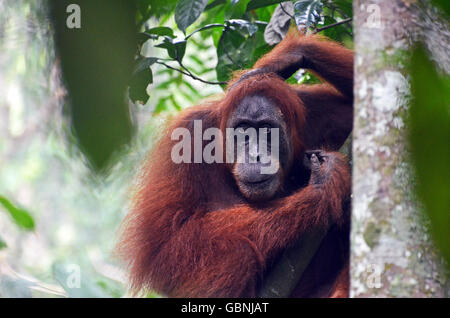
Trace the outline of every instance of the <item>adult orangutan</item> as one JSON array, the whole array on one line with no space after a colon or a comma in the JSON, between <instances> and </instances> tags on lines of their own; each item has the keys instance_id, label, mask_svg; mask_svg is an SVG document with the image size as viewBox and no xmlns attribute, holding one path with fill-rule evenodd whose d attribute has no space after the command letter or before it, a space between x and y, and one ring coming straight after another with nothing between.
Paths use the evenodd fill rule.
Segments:
<instances>
[{"instance_id":1,"label":"adult orangutan","mask_svg":"<svg viewBox=\"0 0 450 318\"><path fill-rule=\"evenodd\" d=\"M320 36L303 36L294 32L290 34L269 53L258 60L253 69L235 75L222 99L187 109L173 119L144 166L130 212L124 222L119 251L129 270L132 289L136 291L150 289L171 297L255 297L283 251L304 235L313 231L330 228L291 296L296 297L346 297L348 292L348 272L349 216L344 207L350 196L351 182L349 166L345 158L337 152L351 132L353 112L353 51ZM184 128L194 132L194 120L201 120L203 132L210 127L218 127L225 133L225 128L279 128L279 155L276 163L279 169L274 174L261 174L264 164L255 154L256 162L216 163L175 163L171 158L171 150L178 140L172 140L171 135L175 128ZM325 83L313 85L289 85L284 81L301 68L307 69L320 77Z\"/></svg>"}]
</instances>

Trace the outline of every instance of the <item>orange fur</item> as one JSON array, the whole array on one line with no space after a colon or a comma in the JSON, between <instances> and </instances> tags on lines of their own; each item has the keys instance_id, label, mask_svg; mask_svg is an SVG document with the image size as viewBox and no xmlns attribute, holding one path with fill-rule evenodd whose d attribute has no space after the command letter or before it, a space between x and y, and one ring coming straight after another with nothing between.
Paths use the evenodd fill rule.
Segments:
<instances>
[{"instance_id":1,"label":"orange fur","mask_svg":"<svg viewBox=\"0 0 450 318\"><path fill-rule=\"evenodd\" d=\"M333 151L340 147L351 130L353 67L353 53L337 44L315 36L301 37L291 34L254 66L269 69L270 73L262 73L239 82L242 72L233 80L223 99L187 109L173 120L143 167L131 210L123 225L119 253L128 266L132 290L152 289L163 294L175 297L255 297L267 272L281 252L307 231L334 224L339 227L325 241L302 279L303 285L297 288L295 295L312 296L319 286L333 283L337 272L344 271L346 248L336 243L348 240L348 217L343 208L343 202L348 199L350 192L350 171L345 159L339 153L331 153L335 165L323 187L308 185L305 178L303 186L287 191L286 195L258 205L248 203L239 193L230 170L225 164L186 163L176 164L170 160L171 148L177 142L170 139L171 131L180 126L193 131L193 119L203 120L203 130L212 127L225 128L226 121L242 98L252 94L263 94L275 102L282 112L290 130L297 167L301 165L305 149L324 147ZM279 75L300 67L307 67L321 76L328 83L310 86L286 84ZM290 173L291 178L303 178L294 167ZM330 295L329 290L322 295Z\"/></svg>"}]
</instances>

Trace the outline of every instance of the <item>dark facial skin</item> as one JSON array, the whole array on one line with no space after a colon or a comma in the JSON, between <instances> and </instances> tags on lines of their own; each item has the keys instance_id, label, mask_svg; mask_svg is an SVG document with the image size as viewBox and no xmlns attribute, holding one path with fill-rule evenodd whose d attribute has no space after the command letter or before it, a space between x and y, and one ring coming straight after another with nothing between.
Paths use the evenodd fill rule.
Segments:
<instances>
[{"instance_id":1,"label":"dark facial skin","mask_svg":"<svg viewBox=\"0 0 450 318\"><path fill-rule=\"evenodd\" d=\"M290 137L288 136L287 127L281 112L274 102L263 96L259 95L252 95L244 98L239 104L228 121L227 126L236 129L237 134L244 133L249 128L254 128L257 134L253 148L249 137L243 139L245 144L238 144L235 140L235 153L240 160L233 165L232 171L238 187L243 196L250 201L257 202L263 202L271 199L277 195L281 190L284 182L284 177L288 172L292 163L292 147ZM278 128L279 134L279 155L277 159L275 151L271 142L271 135L265 135L272 128ZM270 157L270 161L262 162L264 157L264 150L259 143L261 133L267 142L267 153ZM262 173L261 169L269 166L276 167L272 174Z\"/></svg>"}]
</instances>

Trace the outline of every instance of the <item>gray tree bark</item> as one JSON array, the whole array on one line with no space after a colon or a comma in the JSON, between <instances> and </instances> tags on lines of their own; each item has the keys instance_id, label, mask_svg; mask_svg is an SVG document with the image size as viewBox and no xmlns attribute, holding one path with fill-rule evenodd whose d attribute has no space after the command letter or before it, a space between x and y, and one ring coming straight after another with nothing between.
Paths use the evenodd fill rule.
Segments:
<instances>
[{"instance_id":1,"label":"gray tree bark","mask_svg":"<svg viewBox=\"0 0 450 318\"><path fill-rule=\"evenodd\" d=\"M437 12L427 3L419 5L417 1L403 0L354 0L355 58L355 110L353 140L353 188L351 250L351 297L449 297L449 289L441 259L437 255L427 230L426 221L413 193L414 180L409 163L408 146L406 138L410 89L407 66L409 53L414 42L422 39L430 51L432 57L446 73L450 70L449 53L450 42L448 25L438 18Z\"/></svg>"}]
</instances>

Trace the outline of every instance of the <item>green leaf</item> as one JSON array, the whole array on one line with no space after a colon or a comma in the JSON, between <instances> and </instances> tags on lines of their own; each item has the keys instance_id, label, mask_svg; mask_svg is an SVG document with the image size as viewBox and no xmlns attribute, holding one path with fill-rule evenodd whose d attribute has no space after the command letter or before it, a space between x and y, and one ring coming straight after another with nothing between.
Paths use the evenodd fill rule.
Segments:
<instances>
[{"instance_id":1,"label":"green leaf","mask_svg":"<svg viewBox=\"0 0 450 318\"><path fill-rule=\"evenodd\" d=\"M159 27L151 28L145 31L145 33L152 34L160 36L168 36L172 38L174 38L173 30L171 28L162 26L164 27Z\"/></svg>"},{"instance_id":2,"label":"green leaf","mask_svg":"<svg viewBox=\"0 0 450 318\"><path fill-rule=\"evenodd\" d=\"M158 61L158 58L154 57L147 57L145 58L141 58L136 61L136 64L134 69L133 74L134 75L145 70Z\"/></svg>"},{"instance_id":3,"label":"green leaf","mask_svg":"<svg viewBox=\"0 0 450 318\"><path fill-rule=\"evenodd\" d=\"M153 75L150 66L155 63L159 59L152 57L148 58L141 58L136 61L136 65L130 82L130 86L129 95L131 100L135 103L139 103L144 104L148 101L149 97L147 90L147 86L153 82Z\"/></svg>"},{"instance_id":4,"label":"green leaf","mask_svg":"<svg viewBox=\"0 0 450 318\"><path fill-rule=\"evenodd\" d=\"M288 1L286 0L252 0L248 3L247 7L247 11L253 10L259 8L268 6L279 3Z\"/></svg>"},{"instance_id":5,"label":"green leaf","mask_svg":"<svg viewBox=\"0 0 450 318\"><path fill-rule=\"evenodd\" d=\"M152 114L152 115L156 115L166 110L167 110L167 98L161 98L155 108Z\"/></svg>"},{"instance_id":6,"label":"green leaf","mask_svg":"<svg viewBox=\"0 0 450 318\"><path fill-rule=\"evenodd\" d=\"M255 16L255 19L257 19L261 21L269 22L271 19L277 6L278 5L272 5L270 6L262 7L252 11L252 16Z\"/></svg>"},{"instance_id":7,"label":"green leaf","mask_svg":"<svg viewBox=\"0 0 450 318\"><path fill-rule=\"evenodd\" d=\"M205 7L205 11L208 10L209 10L219 5L227 3L226 2L226 0L215 0L209 4Z\"/></svg>"},{"instance_id":8,"label":"green leaf","mask_svg":"<svg viewBox=\"0 0 450 318\"><path fill-rule=\"evenodd\" d=\"M29 231L34 230L35 226L35 223L33 218L29 212L15 205L5 197L0 195L0 204L7 210L14 221L21 228Z\"/></svg>"},{"instance_id":9,"label":"green leaf","mask_svg":"<svg viewBox=\"0 0 450 318\"><path fill-rule=\"evenodd\" d=\"M146 30L145 32L138 33L137 37L138 45L140 46L145 43L148 39L155 40L159 38L157 37L161 37L166 36L170 38L175 38L175 36L172 29L168 27L157 27Z\"/></svg>"},{"instance_id":10,"label":"green leaf","mask_svg":"<svg viewBox=\"0 0 450 318\"><path fill-rule=\"evenodd\" d=\"M175 20L178 27L181 31L182 30L184 34L186 30L192 23L194 23L204 10L209 0L180 0L177 4L175 10Z\"/></svg>"},{"instance_id":11,"label":"green leaf","mask_svg":"<svg viewBox=\"0 0 450 318\"><path fill-rule=\"evenodd\" d=\"M195 30L191 33L185 37L185 41L186 40L192 37L195 33L203 31L210 29L217 28L222 28L223 26L223 24L219 23L215 23L211 24L207 24ZM197 44L197 46L198 46L202 45L202 43ZM205 49L209 47L203 45L204 47ZM196 41L194 40L192 39L192 41Z\"/></svg>"},{"instance_id":12,"label":"green leaf","mask_svg":"<svg viewBox=\"0 0 450 318\"><path fill-rule=\"evenodd\" d=\"M345 13L348 17L352 17L353 6L352 2L354 1L350 0L333 0L332 4L333 4ZM327 5L326 3L325 6Z\"/></svg>"},{"instance_id":13,"label":"green leaf","mask_svg":"<svg viewBox=\"0 0 450 318\"><path fill-rule=\"evenodd\" d=\"M170 15L173 11L177 3L177 0L138 0L137 3L144 2L150 2L151 6L151 14L157 18L160 18L161 16Z\"/></svg>"},{"instance_id":14,"label":"green leaf","mask_svg":"<svg viewBox=\"0 0 450 318\"><path fill-rule=\"evenodd\" d=\"M172 39L168 36L164 36L164 42L160 44L155 46L155 47L164 48L167 50L169 56L174 59L180 61L183 59L185 53L186 47L186 40L182 40Z\"/></svg>"},{"instance_id":15,"label":"green leaf","mask_svg":"<svg viewBox=\"0 0 450 318\"><path fill-rule=\"evenodd\" d=\"M140 0L142 1L137 1L136 4L137 8L139 13L144 16L148 14L150 6L152 0Z\"/></svg>"},{"instance_id":16,"label":"green leaf","mask_svg":"<svg viewBox=\"0 0 450 318\"><path fill-rule=\"evenodd\" d=\"M5 249L7 246L7 244L1 236L0 234L0 250Z\"/></svg>"},{"instance_id":17,"label":"green leaf","mask_svg":"<svg viewBox=\"0 0 450 318\"><path fill-rule=\"evenodd\" d=\"M178 102L176 100L173 94L172 93L169 97L169 98L172 103L172 104L176 110L180 111L182 109Z\"/></svg>"},{"instance_id":18,"label":"green leaf","mask_svg":"<svg viewBox=\"0 0 450 318\"><path fill-rule=\"evenodd\" d=\"M111 297L118 298L122 297L125 294L124 285L116 281L110 279L106 277L101 277L96 281L96 285L101 288L104 292L111 296Z\"/></svg>"},{"instance_id":19,"label":"green leaf","mask_svg":"<svg viewBox=\"0 0 450 318\"><path fill-rule=\"evenodd\" d=\"M139 47L143 45L146 41L151 39L154 40L158 38L158 36L156 35L150 34L143 32L137 34L137 43Z\"/></svg>"},{"instance_id":20,"label":"green leaf","mask_svg":"<svg viewBox=\"0 0 450 318\"><path fill-rule=\"evenodd\" d=\"M450 2L447 0L432 0L433 4L439 7L443 12L449 16L450 16Z\"/></svg>"},{"instance_id":21,"label":"green leaf","mask_svg":"<svg viewBox=\"0 0 450 318\"><path fill-rule=\"evenodd\" d=\"M450 171L449 167L450 159L450 149L449 145L450 135L450 76L440 76L435 67L428 57L424 48L420 47L414 50L410 65L412 78L411 89L413 99L410 109L410 141L412 156L412 160L417 180L416 190L423 203L430 220L432 232L435 242L450 265L450 244L448 233L450 226Z\"/></svg>"},{"instance_id":22,"label":"green leaf","mask_svg":"<svg viewBox=\"0 0 450 318\"><path fill-rule=\"evenodd\" d=\"M253 23L249 21L240 19L233 19L228 21L228 24L232 30L235 30L242 33L242 31L244 36L248 35L252 36L258 31L258 27L256 23Z\"/></svg>"},{"instance_id":23,"label":"green leaf","mask_svg":"<svg viewBox=\"0 0 450 318\"><path fill-rule=\"evenodd\" d=\"M321 13L323 9L323 3L319 0L301 0L294 3L294 15L297 26L304 26L308 28L314 25L314 26L319 22L321 17Z\"/></svg>"},{"instance_id":24,"label":"green leaf","mask_svg":"<svg viewBox=\"0 0 450 318\"><path fill-rule=\"evenodd\" d=\"M136 129L130 115L130 108L126 94L132 72L137 48L138 48L136 18L138 14L135 1L114 1L106 0L82 1L81 28L77 29L68 28L66 24L68 15L66 11L68 5L74 2L70 0L48 0L53 25L55 45L58 55L68 94L65 114L70 118L70 130L67 135L77 144L87 159L90 168L96 173L107 173L125 147L131 141Z\"/></svg>"},{"instance_id":25,"label":"green leaf","mask_svg":"<svg viewBox=\"0 0 450 318\"><path fill-rule=\"evenodd\" d=\"M136 5L137 11L136 21L139 26L143 25L150 17L153 12L151 12L150 5L152 0L143 0L139 1L136 1Z\"/></svg>"},{"instance_id":26,"label":"green leaf","mask_svg":"<svg viewBox=\"0 0 450 318\"><path fill-rule=\"evenodd\" d=\"M246 10L249 0L233 0L231 1L232 5L231 11L229 15L229 18L241 18L244 14L246 11Z\"/></svg>"},{"instance_id":27,"label":"green leaf","mask_svg":"<svg viewBox=\"0 0 450 318\"><path fill-rule=\"evenodd\" d=\"M201 94L198 91L198 90L193 87L190 83L186 81L185 83L184 81L185 86L189 89L190 92L189 92L191 96L194 95L199 98L201 98Z\"/></svg>"}]
</instances>

